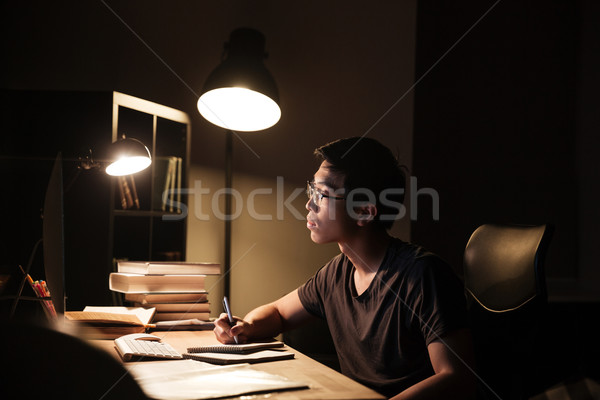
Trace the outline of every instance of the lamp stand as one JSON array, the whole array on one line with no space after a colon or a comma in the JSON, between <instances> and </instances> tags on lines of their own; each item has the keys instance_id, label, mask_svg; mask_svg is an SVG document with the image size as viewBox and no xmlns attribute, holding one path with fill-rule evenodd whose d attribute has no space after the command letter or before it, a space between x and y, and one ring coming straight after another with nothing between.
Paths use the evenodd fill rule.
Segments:
<instances>
[{"instance_id":1,"label":"lamp stand","mask_svg":"<svg viewBox=\"0 0 600 400\"><path fill-rule=\"evenodd\" d=\"M225 180L225 186L226 190L225 197L225 227L224 250L224 270L223 268L224 295L230 299L230 286L231 279L230 275L231 271L231 242L232 210L232 195L233 155L233 132L230 130L226 130Z\"/></svg>"}]
</instances>

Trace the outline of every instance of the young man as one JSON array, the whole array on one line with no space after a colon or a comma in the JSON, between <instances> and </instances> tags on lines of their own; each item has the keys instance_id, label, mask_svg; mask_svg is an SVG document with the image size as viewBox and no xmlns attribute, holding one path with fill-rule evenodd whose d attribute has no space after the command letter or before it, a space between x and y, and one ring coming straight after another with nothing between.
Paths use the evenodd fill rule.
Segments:
<instances>
[{"instance_id":1,"label":"young man","mask_svg":"<svg viewBox=\"0 0 600 400\"><path fill-rule=\"evenodd\" d=\"M389 236L388 230L401 209L406 177L390 150L375 140L366 138L349 138L332 142L314 151L321 163L313 181L308 183L307 226L314 243L338 243L341 253L323 267L301 287L272 303L256 308L242 319L236 318L232 328L225 313L216 321L214 333L220 342L231 343L236 335L240 342L275 336L281 332L298 326L314 318L326 319L334 341L343 373L386 396L401 399L440 398L450 396L457 399L473 397L475 382L470 367L473 357L462 285L449 266L439 258L421 248Z\"/></svg>"}]
</instances>

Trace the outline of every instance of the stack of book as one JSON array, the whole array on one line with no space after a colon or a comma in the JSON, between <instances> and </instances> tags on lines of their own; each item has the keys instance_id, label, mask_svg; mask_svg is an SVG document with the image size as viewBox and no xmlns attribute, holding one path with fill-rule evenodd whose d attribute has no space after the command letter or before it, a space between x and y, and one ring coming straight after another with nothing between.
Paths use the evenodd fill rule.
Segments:
<instances>
[{"instance_id":1,"label":"stack of book","mask_svg":"<svg viewBox=\"0 0 600 400\"><path fill-rule=\"evenodd\" d=\"M210 306L205 285L205 279L207 275L220 275L220 265L213 263L158 262L117 261L118 272L111 273L109 279L109 288L113 291L124 293L126 301L137 307L155 308L154 322L195 319L208 322L210 315Z\"/></svg>"}]
</instances>

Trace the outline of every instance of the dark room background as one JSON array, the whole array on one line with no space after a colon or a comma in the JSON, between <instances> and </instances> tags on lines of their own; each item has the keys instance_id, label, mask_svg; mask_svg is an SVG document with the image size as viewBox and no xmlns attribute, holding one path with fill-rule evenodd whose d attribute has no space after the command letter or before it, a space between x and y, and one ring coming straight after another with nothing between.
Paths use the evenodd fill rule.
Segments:
<instances>
[{"instance_id":1,"label":"dark room background","mask_svg":"<svg viewBox=\"0 0 600 400\"><path fill-rule=\"evenodd\" d=\"M556 226L546 269L550 278L598 282L598 268L593 249L598 238L598 148L597 122L598 61L598 5L593 2L497 2L490 11L490 2L454 2L420 1L419 5L417 41L417 77L421 76L443 55L442 61L417 86L415 99L414 172L424 184L438 189L441 199L440 222L424 221L412 225L414 240L424 243L446 255L455 266L460 264L461 254L457 251L477 226L485 222L552 223ZM448 55L444 54L468 28L473 28ZM474 28L472 23L485 14L483 18Z\"/></svg>"},{"instance_id":2,"label":"dark room background","mask_svg":"<svg viewBox=\"0 0 600 400\"><path fill-rule=\"evenodd\" d=\"M599 27L600 7L593 1L504 1L418 1L367 5L361 2L284 4L276 2L230 2L214 5L191 2L67 2L1 3L1 45L0 88L19 90L117 90L189 112L193 119L193 133L192 163L215 169L222 168L223 136L197 114L195 93L217 61L223 44L232 28L252 23L267 34L268 66L277 75L288 111L280 126L265 135L245 139L264 156L259 163L237 143L236 171L260 177L279 175L301 183L312 168L311 149L331 139L367 133L396 148L421 186L436 189L440 200L439 220L433 221L427 195L420 199L417 221L405 221L402 237L422 244L447 259L460 274L462 252L472 230L485 222L553 223L556 229L547 261L552 294L592 294L600 281L595 252L600 220L598 150ZM30 213L17 220L20 227L3 225L5 262L24 263L33 244L15 248L14 231L36 230L37 216ZM3 132L3 163L11 158L8 149L23 142L44 146L35 138L14 142L11 138L20 132ZM7 213L14 205L10 188L3 186L3 207ZM371 126L400 98L398 105L370 132ZM311 111L290 118L295 108ZM37 186L30 194L44 191ZM407 85L402 76L411 77Z\"/></svg>"}]
</instances>

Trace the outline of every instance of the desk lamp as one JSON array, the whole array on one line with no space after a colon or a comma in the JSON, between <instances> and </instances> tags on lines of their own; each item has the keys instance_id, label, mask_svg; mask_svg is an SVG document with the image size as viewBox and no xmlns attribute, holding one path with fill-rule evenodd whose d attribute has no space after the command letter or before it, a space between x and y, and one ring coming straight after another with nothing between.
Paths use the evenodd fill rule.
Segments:
<instances>
[{"instance_id":1,"label":"desk lamp","mask_svg":"<svg viewBox=\"0 0 600 400\"><path fill-rule=\"evenodd\" d=\"M232 168L233 147L232 140L233 131L253 132L266 129L276 124L281 116L277 86L273 78L262 62L267 56L265 49L265 36L260 32L250 28L240 28L233 31L230 35L229 41L224 44L223 60L208 77L203 88L197 104L200 113L206 120L226 130L225 185L226 189L225 206L225 247L223 277L224 281L224 295L230 298L231 240L231 210Z\"/></svg>"},{"instance_id":2,"label":"desk lamp","mask_svg":"<svg viewBox=\"0 0 600 400\"><path fill-rule=\"evenodd\" d=\"M108 175L115 176L119 176L130 175L141 171L150 166L152 161L150 152L146 146L139 140L132 138L126 138L124 134L121 139L111 143L109 150L109 155L110 161L96 162L92 156L92 150L90 149L84 158L79 157L79 162L78 169L83 170L99 169L106 166L105 171Z\"/></svg>"},{"instance_id":3,"label":"desk lamp","mask_svg":"<svg viewBox=\"0 0 600 400\"><path fill-rule=\"evenodd\" d=\"M106 173L113 176L119 176L128 175L139 172L150 166L152 161L150 153L147 147L140 141L136 139L124 137L112 143L109 151L113 162L106 167Z\"/></svg>"},{"instance_id":4,"label":"desk lamp","mask_svg":"<svg viewBox=\"0 0 600 400\"><path fill-rule=\"evenodd\" d=\"M65 186L65 192L68 192L82 170L92 170L105 169L106 174L119 177L119 176L132 175L145 169L152 164L150 150L140 141L133 138L126 138L124 134L122 138L110 144L108 160L97 161L93 159L91 148L84 157L79 157L76 171Z\"/></svg>"}]
</instances>

